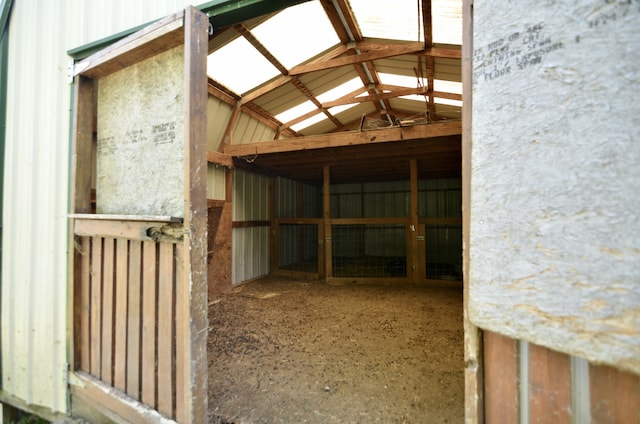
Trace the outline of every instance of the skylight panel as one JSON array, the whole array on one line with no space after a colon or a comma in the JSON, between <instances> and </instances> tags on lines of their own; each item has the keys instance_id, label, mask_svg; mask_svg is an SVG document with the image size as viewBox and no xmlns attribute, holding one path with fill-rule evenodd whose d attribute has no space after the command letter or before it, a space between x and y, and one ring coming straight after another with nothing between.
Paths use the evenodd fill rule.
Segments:
<instances>
[{"instance_id":1,"label":"skylight panel","mask_svg":"<svg viewBox=\"0 0 640 424\"><path fill-rule=\"evenodd\" d=\"M286 123L291 121L316 109L317 109L316 105L312 102L308 100L281 113L275 116L276 119L283 123Z\"/></svg>"},{"instance_id":2,"label":"skylight panel","mask_svg":"<svg viewBox=\"0 0 640 424\"><path fill-rule=\"evenodd\" d=\"M463 102L459 100L447 99L436 97L434 97L434 103L459 107L462 107L463 103Z\"/></svg>"},{"instance_id":3,"label":"skylight panel","mask_svg":"<svg viewBox=\"0 0 640 424\"><path fill-rule=\"evenodd\" d=\"M362 83L360 79L356 77L340 85L321 94L316 97L320 103L325 103L331 101L336 100L345 96L359 89L363 89Z\"/></svg>"},{"instance_id":4,"label":"skylight panel","mask_svg":"<svg viewBox=\"0 0 640 424\"><path fill-rule=\"evenodd\" d=\"M269 80L279 74L279 71L259 52L243 37L238 38L217 50L208 56L207 71L208 76L238 94L242 94Z\"/></svg>"},{"instance_id":5,"label":"skylight panel","mask_svg":"<svg viewBox=\"0 0 640 424\"><path fill-rule=\"evenodd\" d=\"M339 43L339 39L319 1L304 3L287 8L258 26L251 31L256 38L288 69L300 64L317 55L329 48Z\"/></svg>"},{"instance_id":6,"label":"skylight panel","mask_svg":"<svg viewBox=\"0 0 640 424\"><path fill-rule=\"evenodd\" d=\"M356 107L358 104L345 104L347 105L342 105L333 107L328 109L328 111L331 115L335 116L343 112L352 108Z\"/></svg>"},{"instance_id":7,"label":"skylight panel","mask_svg":"<svg viewBox=\"0 0 640 424\"><path fill-rule=\"evenodd\" d=\"M400 96L397 98L408 100L419 102L425 104L427 100L427 97L424 95L406 95L404 96Z\"/></svg>"},{"instance_id":8,"label":"skylight panel","mask_svg":"<svg viewBox=\"0 0 640 424\"><path fill-rule=\"evenodd\" d=\"M438 91L456 94L462 94L462 83L460 82L441 80L436 79L434 82L434 91Z\"/></svg>"},{"instance_id":9,"label":"skylight panel","mask_svg":"<svg viewBox=\"0 0 640 424\"><path fill-rule=\"evenodd\" d=\"M365 37L412 41L419 41L423 39L422 30L422 23L418 13L418 6L416 0L351 0L350 3L363 36Z\"/></svg>"},{"instance_id":10,"label":"skylight panel","mask_svg":"<svg viewBox=\"0 0 640 424\"><path fill-rule=\"evenodd\" d=\"M380 80L382 84L387 85L392 85L410 88L418 88L418 81L417 77L406 76L402 75L385 73L379 73L378 75ZM420 82L423 86L427 86L427 80L421 77Z\"/></svg>"},{"instance_id":11,"label":"skylight panel","mask_svg":"<svg viewBox=\"0 0 640 424\"><path fill-rule=\"evenodd\" d=\"M438 43L460 45L462 44L462 0L432 0L433 39L433 43Z\"/></svg>"},{"instance_id":12,"label":"skylight panel","mask_svg":"<svg viewBox=\"0 0 640 424\"><path fill-rule=\"evenodd\" d=\"M295 131L299 131L310 126L319 122L326 118L326 115L323 113L319 113L303 121L293 125L290 127Z\"/></svg>"}]
</instances>

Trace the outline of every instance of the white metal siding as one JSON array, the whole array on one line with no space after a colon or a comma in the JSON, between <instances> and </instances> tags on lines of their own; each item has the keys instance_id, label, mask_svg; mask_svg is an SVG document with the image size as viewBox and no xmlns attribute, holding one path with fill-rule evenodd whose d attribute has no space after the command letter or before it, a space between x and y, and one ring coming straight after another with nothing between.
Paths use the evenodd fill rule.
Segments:
<instances>
[{"instance_id":1,"label":"white metal siding","mask_svg":"<svg viewBox=\"0 0 640 424\"><path fill-rule=\"evenodd\" d=\"M269 268L269 227L250 227L248 228L233 228L232 233L232 285L268 274ZM257 221L268 220L268 178L240 170L235 170L233 180L233 221Z\"/></svg>"},{"instance_id":2,"label":"white metal siding","mask_svg":"<svg viewBox=\"0 0 640 424\"><path fill-rule=\"evenodd\" d=\"M107 2L88 2L84 0L65 0L49 2L23 0L14 2L10 21L5 174L3 219L4 223L1 321L2 333L2 386L4 391L28 403L59 412L66 412L66 389L67 335L72 328L67 314L70 306L67 279L67 214L69 178L70 87L67 81L68 50L178 11L191 2L175 0L114 0Z\"/></svg>"},{"instance_id":3,"label":"white metal siding","mask_svg":"<svg viewBox=\"0 0 640 424\"><path fill-rule=\"evenodd\" d=\"M208 165L207 182L207 199L226 200L226 168L222 166L218 166L211 164Z\"/></svg>"},{"instance_id":4,"label":"white metal siding","mask_svg":"<svg viewBox=\"0 0 640 424\"><path fill-rule=\"evenodd\" d=\"M274 139L275 131L259 121L252 118L248 114L241 113L239 117L233 133L233 144L244 144L259 141L269 141Z\"/></svg>"},{"instance_id":5,"label":"white metal siding","mask_svg":"<svg viewBox=\"0 0 640 424\"><path fill-rule=\"evenodd\" d=\"M296 188L297 184L295 181L288 179L279 177L276 178L275 213L278 218L291 218L296 217L297 199L297 192Z\"/></svg>"},{"instance_id":6,"label":"white metal siding","mask_svg":"<svg viewBox=\"0 0 640 424\"><path fill-rule=\"evenodd\" d=\"M207 113L208 117L207 124L207 149L217 151L226 140L223 140L227 125L233 111L232 107L216 98L209 95L207 105Z\"/></svg>"}]
</instances>

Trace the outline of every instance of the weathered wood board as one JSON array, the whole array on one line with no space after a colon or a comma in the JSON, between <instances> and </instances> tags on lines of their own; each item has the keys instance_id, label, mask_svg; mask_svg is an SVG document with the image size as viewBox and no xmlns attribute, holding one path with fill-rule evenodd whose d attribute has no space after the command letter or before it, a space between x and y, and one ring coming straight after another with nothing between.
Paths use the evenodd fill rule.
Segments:
<instances>
[{"instance_id":1,"label":"weathered wood board","mask_svg":"<svg viewBox=\"0 0 640 424\"><path fill-rule=\"evenodd\" d=\"M487 0L474 5L472 142L471 169L469 315L474 325L510 336L640 374L640 211L638 197L640 190L640 69L640 1L586 0L572 2L532 1L508 2Z\"/></svg>"},{"instance_id":2,"label":"weathered wood board","mask_svg":"<svg viewBox=\"0 0 640 424\"><path fill-rule=\"evenodd\" d=\"M183 48L180 46L99 79L98 98L97 182L96 211L102 214L155 215L182 216L184 208L184 79Z\"/></svg>"}]
</instances>

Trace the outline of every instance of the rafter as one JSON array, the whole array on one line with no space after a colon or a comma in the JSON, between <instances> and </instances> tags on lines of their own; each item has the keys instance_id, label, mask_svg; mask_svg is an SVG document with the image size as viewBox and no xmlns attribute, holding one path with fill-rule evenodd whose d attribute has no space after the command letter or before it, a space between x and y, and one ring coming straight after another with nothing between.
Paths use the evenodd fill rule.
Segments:
<instances>
[{"instance_id":1,"label":"rafter","mask_svg":"<svg viewBox=\"0 0 640 424\"><path fill-rule=\"evenodd\" d=\"M300 137L284 141L268 141L228 146L224 146L223 152L231 156L237 157L300 150L317 149L332 147L347 146L417 139L423 139L461 134L462 128L460 121L446 121L438 123L408 127L396 127L358 132L352 132L334 133L316 136Z\"/></svg>"},{"instance_id":2,"label":"rafter","mask_svg":"<svg viewBox=\"0 0 640 424\"><path fill-rule=\"evenodd\" d=\"M245 26L241 24L238 24L233 27L257 50L272 64L284 75L288 74L287 69L279 61Z\"/></svg>"},{"instance_id":3,"label":"rafter","mask_svg":"<svg viewBox=\"0 0 640 424\"><path fill-rule=\"evenodd\" d=\"M389 44L384 48L378 50L374 50L360 54L336 58L319 63L312 63L300 65L293 68L289 71L289 75L297 75L317 71L329 69L347 65L351 65L373 60L407 54L420 52L424 50L423 43L411 43L409 44Z\"/></svg>"}]
</instances>

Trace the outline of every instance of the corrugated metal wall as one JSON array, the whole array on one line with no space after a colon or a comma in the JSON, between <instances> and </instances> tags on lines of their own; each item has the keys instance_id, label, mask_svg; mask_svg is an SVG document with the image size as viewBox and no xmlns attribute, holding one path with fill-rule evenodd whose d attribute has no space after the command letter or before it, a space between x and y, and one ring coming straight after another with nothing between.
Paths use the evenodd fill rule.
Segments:
<instances>
[{"instance_id":1,"label":"corrugated metal wall","mask_svg":"<svg viewBox=\"0 0 640 424\"><path fill-rule=\"evenodd\" d=\"M61 412L66 411L66 382L67 342L70 320L67 314L69 302L67 267L67 216L69 179L70 87L67 80L68 50L178 11L192 2L176 0L114 0L107 2L88 2L84 0L64 0L52 2L22 0L14 2L10 25L6 143L3 260L1 320L2 334L2 390L28 403Z\"/></svg>"},{"instance_id":2,"label":"corrugated metal wall","mask_svg":"<svg viewBox=\"0 0 640 424\"><path fill-rule=\"evenodd\" d=\"M268 141L274 139L275 133L271 128L243 113L239 117L233 133L233 144L241 144L259 141Z\"/></svg>"},{"instance_id":3,"label":"corrugated metal wall","mask_svg":"<svg viewBox=\"0 0 640 424\"><path fill-rule=\"evenodd\" d=\"M218 166L211 164L208 165L207 184L207 199L226 200L226 168L222 166Z\"/></svg>"},{"instance_id":4,"label":"corrugated metal wall","mask_svg":"<svg viewBox=\"0 0 640 424\"><path fill-rule=\"evenodd\" d=\"M269 268L269 226L249 226L247 227L237 227L232 229L232 285L268 274ZM269 219L268 210L268 178L240 170L235 170L233 178L233 221L238 223L254 221L265 221Z\"/></svg>"},{"instance_id":5,"label":"corrugated metal wall","mask_svg":"<svg viewBox=\"0 0 640 424\"><path fill-rule=\"evenodd\" d=\"M223 139L226 129L226 124L230 118L233 111L232 107L225 103L210 95L207 104L207 115L213 119L208 119L207 126L207 148L210 150L215 150L217 151L224 141ZM223 125L219 124L222 122L226 123Z\"/></svg>"}]
</instances>

